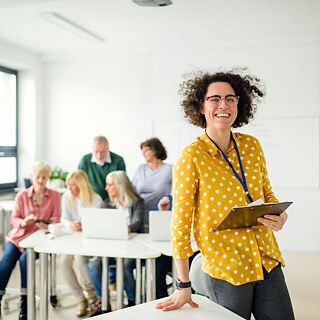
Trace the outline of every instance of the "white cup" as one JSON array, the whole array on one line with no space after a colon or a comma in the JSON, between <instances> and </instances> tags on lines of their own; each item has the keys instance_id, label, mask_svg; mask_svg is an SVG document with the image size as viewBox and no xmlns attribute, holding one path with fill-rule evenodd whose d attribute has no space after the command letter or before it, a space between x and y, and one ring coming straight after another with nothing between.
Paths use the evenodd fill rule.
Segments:
<instances>
[{"instance_id":1,"label":"white cup","mask_svg":"<svg viewBox=\"0 0 320 320\"><path fill-rule=\"evenodd\" d=\"M61 235L62 233L62 224L60 223L52 223L54 224L49 224L48 226L48 230L52 235L56 237Z\"/></svg>"}]
</instances>

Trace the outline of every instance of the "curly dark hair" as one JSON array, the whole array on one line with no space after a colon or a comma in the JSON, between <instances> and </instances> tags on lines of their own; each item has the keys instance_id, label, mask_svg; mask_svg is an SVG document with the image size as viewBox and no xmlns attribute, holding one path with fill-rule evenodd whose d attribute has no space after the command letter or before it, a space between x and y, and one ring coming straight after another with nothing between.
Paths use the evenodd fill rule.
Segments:
<instances>
[{"instance_id":1,"label":"curly dark hair","mask_svg":"<svg viewBox=\"0 0 320 320\"><path fill-rule=\"evenodd\" d=\"M199 111L204 102L208 87L211 83L220 82L225 82L229 83L235 92L236 95L240 97L238 105L238 112L237 117L232 127L236 128L248 124L249 120L252 119L257 108L257 104L265 94L264 89L260 83L260 79L255 76L247 75L240 75L248 69L244 68L241 69L234 69L225 72L207 73L201 71L193 73L193 78L185 80L180 86L179 92L183 97L181 104L184 113L184 117L191 123L202 128L206 128L206 120L204 115Z\"/></svg>"},{"instance_id":2,"label":"curly dark hair","mask_svg":"<svg viewBox=\"0 0 320 320\"><path fill-rule=\"evenodd\" d=\"M142 149L144 147L149 147L154 153L156 158L161 160L165 160L167 157L167 153L165 148L162 143L158 138L154 137L145 141L140 144L140 149Z\"/></svg>"}]
</instances>

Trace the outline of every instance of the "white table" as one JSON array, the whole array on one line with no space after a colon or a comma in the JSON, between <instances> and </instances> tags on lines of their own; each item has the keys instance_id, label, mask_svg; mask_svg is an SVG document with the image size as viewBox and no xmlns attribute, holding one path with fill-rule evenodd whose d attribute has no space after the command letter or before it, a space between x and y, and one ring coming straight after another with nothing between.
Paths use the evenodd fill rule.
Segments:
<instances>
[{"instance_id":1,"label":"white table","mask_svg":"<svg viewBox=\"0 0 320 320\"><path fill-rule=\"evenodd\" d=\"M211 301L207 298L199 295L192 295L192 300L199 304L199 308L192 308L188 305L186 305L180 309L167 312L163 312L162 310L155 309L156 302L163 300L163 299L158 300L142 304L110 313L94 317L92 319L103 320L122 320L124 319L129 320L133 319L144 320L180 320L191 319L195 320L199 319L204 320L237 320L244 319L239 316L217 304Z\"/></svg>"},{"instance_id":2,"label":"white table","mask_svg":"<svg viewBox=\"0 0 320 320\"><path fill-rule=\"evenodd\" d=\"M14 200L3 200L5 201L0 201L0 205L2 218L2 226L1 235L2 245L4 246L5 241L5 237L7 233L9 228L6 228L7 224L7 222L5 218L6 213L10 213L13 211L15 202Z\"/></svg>"},{"instance_id":3,"label":"white table","mask_svg":"<svg viewBox=\"0 0 320 320\"><path fill-rule=\"evenodd\" d=\"M136 239L149 246L161 252L161 254L172 257L173 256L172 252L171 243L170 241L152 241L150 237L150 234L147 233L143 234L137 234ZM172 285L174 290L177 277L177 274L174 260L172 258L172 271L173 281ZM195 253L198 249L197 245L195 241L191 241L191 247Z\"/></svg>"},{"instance_id":4,"label":"white table","mask_svg":"<svg viewBox=\"0 0 320 320\"><path fill-rule=\"evenodd\" d=\"M48 254L68 254L73 255L96 256L102 257L103 272L102 285L102 310L107 310L107 272L108 266L107 261L107 257L115 257L117 261L117 308L120 309L123 307L123 258L129 258L136 259L137 263L136 269L137 275L141 274L141 264L140 259L146 259L146 272L147 278L146 282L147 288L147 302L155 298L155 259L161 255L160 251L144 244L135 237L129 240L87 239L83 237L81 232L77 232L70 235L59 236L52 240L47 240L35 247L35 251L40 253L40 296L42 297L40 304L40 320L47 320L48 316L48 300L43 298L48 296L47 272L48 268ZM137 278L136 283L137 292L139 281Z\"/></svg>"}]
</instances>

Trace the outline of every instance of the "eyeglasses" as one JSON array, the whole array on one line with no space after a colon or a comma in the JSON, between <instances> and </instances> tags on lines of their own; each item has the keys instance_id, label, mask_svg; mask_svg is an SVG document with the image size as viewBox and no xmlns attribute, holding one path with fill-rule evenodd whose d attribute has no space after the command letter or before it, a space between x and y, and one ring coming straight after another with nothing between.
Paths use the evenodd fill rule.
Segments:
<instances>
[{"instance_id":1,"label":"eyeglasses","mask_svg":"<svg viewBox=\"0 0 320 320\"><path fill-rule=\"evenodd\" d=\"M220 106L223 100L225 101L226 105L230 107L238 105L239 99L241 97L233 95L228 95L224 97L222 97L219 95L214 95L212 96L206 97L204 98L208 101L210 105L216 107L216 106Z\"/></svg>"}]
</instances>

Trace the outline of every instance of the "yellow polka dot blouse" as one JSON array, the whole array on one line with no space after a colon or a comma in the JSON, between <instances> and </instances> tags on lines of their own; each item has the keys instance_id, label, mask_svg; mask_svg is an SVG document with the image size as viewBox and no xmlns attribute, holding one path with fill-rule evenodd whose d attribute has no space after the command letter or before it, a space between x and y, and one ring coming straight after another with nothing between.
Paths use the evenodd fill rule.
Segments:
<instances>
[{"instance_id":1,"label":"yellow polka dot blouse","mask_svg":"<svg viewBox=\"0 0 320 320\"><path fill-rule=\"evenodd\" d=\"M220 152L204 133L191 144L185 148L173 168L173 205L172 246L174 259L184 259L194 254L190 245L190 230L193 226L194 237L203 256L202 263L202 270L212 277L225 280L235 285L240 285L246 283L263 279L262 265L269 273L279 262L285 265L273 232L265 226L214 231L234 206L243 206L247 204L247 199L243 188ZM267 202L278 202L273 192L268 177L264 155L258 140L251 136L239 133L233 133L236 142L239 149L249 191L254 201L260 198ZM241 178L240 169L236 152L234 147L231 143L226 153L229 160Z\"/></svg>"}]
</instances>

